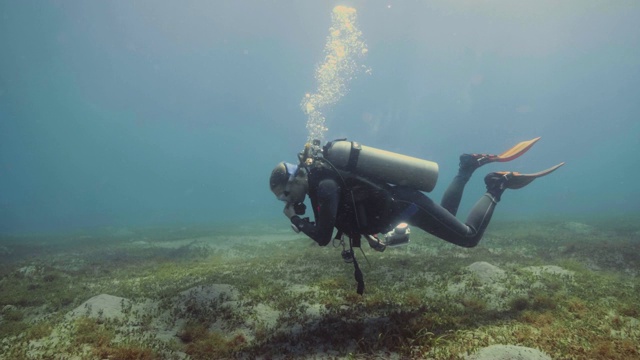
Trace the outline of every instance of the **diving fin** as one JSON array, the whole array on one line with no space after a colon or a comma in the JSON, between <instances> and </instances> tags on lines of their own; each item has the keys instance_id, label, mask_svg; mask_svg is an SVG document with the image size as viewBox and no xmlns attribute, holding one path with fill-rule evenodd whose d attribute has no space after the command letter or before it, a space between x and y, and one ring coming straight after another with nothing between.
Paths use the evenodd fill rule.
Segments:
<instances>
[{"instance_id":1,"label":"diving fin","mask_svg":"<svg viewBox=\"0 0 640 360\"><path fill-rule=\"evenodd\" d=\"M517 144L511 148L507 150L501 154L496 156L496 160L494 161L501 162L505 162L513 160L523 154L531 148L541 137L537 137L527 141L523 141Z\"/></svg>"},{"instance_id":2,"label":"diving fin","mask_svg":"<svg viewBox=\"0 0 640 360\"><path fill-rule=\"evenodd\" d=\"M499 155L487 154L464 154L460 156L460 164L461 168L466 168L474 170L483 165L494 162L505 162L513 160L520 156L530 149L541 137L538 137L533 139L521 142L509 149Z\"/></svg>"},{"instance_id":3,"label":"diving fin","mask_svg":"<svg viewBox=\"0 0 640 360\"><path fill-rule=\"evenodd\" d=\"M506 179L502 186L509 189L519 189L527 185L533 181L537 178L545 176L551 173L566 163L562 162L552 167L542 171L536 173L528 174L522 174L518 172L498 172L492 173L497 175Z\"/></svg>"}]
</instances>

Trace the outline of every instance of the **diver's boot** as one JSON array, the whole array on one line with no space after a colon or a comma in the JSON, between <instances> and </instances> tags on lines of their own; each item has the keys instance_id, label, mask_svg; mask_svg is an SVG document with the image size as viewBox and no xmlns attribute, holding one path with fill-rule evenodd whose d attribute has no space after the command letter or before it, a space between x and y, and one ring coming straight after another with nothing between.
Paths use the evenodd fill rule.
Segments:
<instances>
[{"instance_id":1,"label":"diver's boot","mask_svg":"<svg viewBox=\"0 0 640 360\"><path fill-rule=\"evenodd\" d=\"M490 194L495 202L499 202L501 198L502 193L507 189L507 184L512 173L508 172L493 172L486 175L484 179L486 186L487 193Z\"/></svg>"},{"instance_id":2,"label":"diver's boot","mask_svg":"<svg viewBox=\"0 0 640 360\"><path fill-rule=\"evenodd\" d=\"M459 166L460 171L468 172L469 173L474 171L478 168L485 164L497 161L497 155L487 154L465 154L460 155L460 159Z\"/></svg>"},{"instance_id":3,"label":"diver's boot","mask_svg":"<svg viewBox=\"0 0 640 360\"><path fill-rule=\"evenodd\" d=\"M521 142L509 149L499 155L487 154L462 154L460 157L460 161L459 165L461 171L471 172L483 165L494 162L505 162L513 160L525 153L541 138L539 137L533 139Z\"/></svg>"},{"instance_id":4,"label":"diver's boot","mask_svg":"<svg viewBox=\"0 0 640 360\"><path fill-rule=\"evenodd\" d=\"M502 193L507 189L519 189L524 187L529 184L537 178L547 175L564 165L564 161L550 168L536 173L528 174L522 174L518 172L493 172L486 175L484 180L487 187L487 192L493 196L495 201L499 201Z\"/></svg>"}]
</instances>

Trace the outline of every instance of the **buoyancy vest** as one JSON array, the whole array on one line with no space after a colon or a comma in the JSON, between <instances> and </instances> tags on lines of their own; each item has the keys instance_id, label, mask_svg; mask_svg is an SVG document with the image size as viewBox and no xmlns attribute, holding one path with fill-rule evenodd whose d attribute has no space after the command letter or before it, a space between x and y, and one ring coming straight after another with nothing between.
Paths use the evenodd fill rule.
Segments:
<instances>
[{"instance_id":1,"label":"buoyancy vest","mask_svg":"<svg viewBox=\"0 0 640 360\"><path fill-rule=\"evenodd\" d=\"M336 229L351 237L360 235L384 233L389 231L394 227L391 223L391 204L393 200L389 189L391 185L348 171L337 169L324 161L317 161L309 171L309 195L313 208L314 214L317 219L317 191L320 181L327 179L334 179L340 187L340 198L335 225Z\"/></svg>"}]
</instances>

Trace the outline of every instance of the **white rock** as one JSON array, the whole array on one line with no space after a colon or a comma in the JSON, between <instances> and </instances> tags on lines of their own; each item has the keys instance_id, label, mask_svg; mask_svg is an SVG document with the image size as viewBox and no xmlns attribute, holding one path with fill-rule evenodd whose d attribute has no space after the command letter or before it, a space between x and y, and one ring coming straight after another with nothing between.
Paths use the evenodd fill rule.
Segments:
<instances>
[{"instance_id":1,"label":"white rock","mask_svg":"<svg viewBox=\"0 0 640 360\"><path fill-rule=\"evenodd\" d=\"M529 266L522 269L528 271L536 275L540 275L543 273L547 273L562 276L573 277L575 273L574 271L567 270L555 265L547 265L543 266Z\"/></svg>"},{"instance_id":2,"label":"white rock","mask_svg":"<svg viewBox=\"0 0 640 360\"><path fill-rule=\"evenodd\" d=\"M476 275L479 280L484 284L491 283L501 279L505 277L505 271L489 263L485 262L476 262L468 266L467 265L467 270Z\"/></svg>"},{"instance_id":3,"label":"white rock","mask_svg":"<svg viewBox=\"0 0 640 360\"><path fill-rule=\"evenodd\" d=\"M17 307L13 305L9 304L7 305L5 305L2 309L2 314L17 310Z\"/></svg>"},{"instance_id":4,"label":"white rock","mask_svg":"<svg viewBox=\"0 0 640 360\"><path fill-rule=\"evenodd\" d=\"M583 223L577 222L568 222L563 224L563 227L568 230L577 234L589 234L593 232L594 228L591 226Z\"/></svg>"},{"instance_id":5,"label":"white rock","mask_svg":"<svg viewBox=\"0 0 640 360\"><path fill-rule=\"evenodd\" d=\"M37 267L33 265L28 265L30 266L25 266L19 269L18 268L18 272L26 277L32 277L38 274L39 272Z\"/></svg>"},{"instance_id":6,"label":"white rock","mask_svg":"<svg viewBox=\"0 0 640 360\"><path fill-rule=\"evenodd\" d=\"M466 360L551 360L551 357L544 353L536 349L519 346L509 345L491 345L480 350L475 354L465 357Z\"/></svg>"},{"instance_id":7,"label":"white rock","mask_svg":"<svg viewBox=\"0 0 640 360\"><path fill-rule=\"evenodd\" d=\"M125 307L130 306L130 301L124 298L105 294L100 294L89 299L75 309L66 314L67 319L74 319L83 316L87 316L92 318L115 319L120 319L124 317L123 308L123 304Z\"/></svg>"},{"instance_id":8,"label":"white rock","mask_svg":"<svg viewBox=\"0 0 640 360\"><path fill-rule=\"evenodd\" d=\"M263 304L258 304L254 307L255 313L256 311L255 323L259 324L263 324L267 329L273 329L277 325L278 319L280 316L281 312L267 305Z\"/></svg>"},{"instance_id":9,"label":"white rock","mask_svg":"<svg viewBox=\"0 0 640 360\"><path fill-rule=\"evenodd\" d=\"M10 255L14 252L12 250L5 246L1 245L0 246L0 255Z\"/></svg>"}]
</instances>

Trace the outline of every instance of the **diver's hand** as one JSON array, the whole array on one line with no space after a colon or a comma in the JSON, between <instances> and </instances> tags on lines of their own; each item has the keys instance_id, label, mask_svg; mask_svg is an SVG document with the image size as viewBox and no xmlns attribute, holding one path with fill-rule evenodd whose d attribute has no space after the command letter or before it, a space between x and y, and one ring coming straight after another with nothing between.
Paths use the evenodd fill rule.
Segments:
<instances>
[{"instance_id":1,"label":"diver's hand","mask_svg":"<svg viewBox=\"0 0 640 360\"><path fill-rule=\"evenodd\" d=\"M294 216L296 215L295 208L293 203L287 203L287 204L284 209L283 212L286 217L290 219Z\"/></svg>"}]
</instances>

